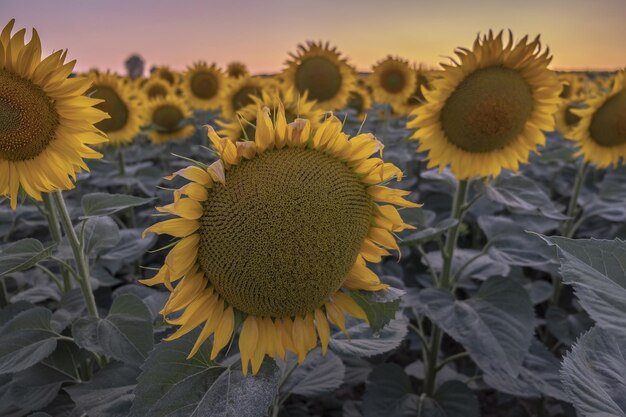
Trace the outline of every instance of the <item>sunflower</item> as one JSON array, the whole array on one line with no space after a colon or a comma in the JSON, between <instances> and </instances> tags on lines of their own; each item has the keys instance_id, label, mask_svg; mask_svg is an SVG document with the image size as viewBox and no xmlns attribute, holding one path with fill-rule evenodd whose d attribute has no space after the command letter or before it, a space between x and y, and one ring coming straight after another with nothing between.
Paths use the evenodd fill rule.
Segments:
<instances>
[{"instance_id":1,"label":"sunflower","mask_svg":"<svg viewBox=\"0 0 626 417\"><path fill-rule=\"evenodd\" d=\"M392 102L391 105L392 109L396 114L403 115L408 115L425 102L425 98L422 92L422 89L430 90L431 86L428 74L420 68L415 70L415 79L416 81L414 90L407 100L400 102Z\"/></svg>"},{"instance_id":2,"label":"sunflower","mask_svg":"<svg viewBox=\"0 0 626 417\"><path fill-rule=\"evenodd\" d=\"M67 51L58 51L42 60L40 39L34 28L29 44L24 44L25 28L10 36L15 21L13 18L0 33L0 195L9 196L13 210L17 207L18 194L21 189L34 199L41 201L41 193L74 188L73 180L77 173L88 168L84 160L102 158L101 154L86 146L106 142L106 137L93 125L109 117L95 106L102 101L84 96L91 84L90 80L83 78L69 78L76 61L65 63Z\"/></svg>"},{"instance_id":3,"label":"sunflower","mask_svg":"<svg viewBox=\"0 0 626 417\"><path fill-rule=\"evenodd\" d=\"M102 131L107 134L110 144L117 146L132 142L135 137L139 133L143 123L143 114L140 101L138 99L137 94L131 83L125 83L124 79L108 73L102 73L98 75L91 75L92 86L90 90L90 97L105 101L94 106L106 113L111 117L96 124L95 126Z\"/></svg>"},{"instance_id":4,"label":"sunflower","mask_svg":"<svg viewBox=\"0 0 626 417\"><path fill-rule=\"evenodd\" d=\"M340 54L335 47L330 48L328 43L324 44L311 42L307 42L306 46L299 44L297 54L291 54L292 60L287 62L287 67L283 72L283 77L287 88L293 87L302 94L307 91L310 99L318 101L318 106L324 110L329 111L345 107L349 98L350 91L354 90L356 82L355 71Z\"/></svg>"},{"instance_id":5,"label":"sunflower","mask_svg":"<svg viewBox=\"0 0 626 417\"><path fill-rule=\"evenodd\" d=\"M410 113L416 118L407 123L407 127L418 129L411 138L420 140L418 151L428 151L428 168L438 166L442 170L447 164L458 179L466 179L473 176L497 176L503 168L517 172L520 162L527 163L530 151L546 141L542 130L553 131L555 122L553 116L560 103L561 86L555 74L546 67L552 61L547 48L543 53L539 37L529 42L526 36L514 46L513 35L509 32L509 43L504 47L501 31L496 37L491 31L486 35L477 37L472 50L463 48L456 51L460 62L453 61L454 65L442 65L445 70L442 77L431 82L433 89L429 91L421 89L427 102Z\"/></svg>"},{"instance_id":6,"label":"sunflower","mask_svg":"<svg viewBox=\"0 0 626 417\"><path fill-rule=\"evenodd\" d=\"M217 108L221 103L221 98L226 81L222 71L213 64L209 66L205 63L200 62L195 64L184 73L181 87L184 95L191 106L198 109L207 110Z\"/></svg>"},{"instance_id":7,"label":"sunflower","mask_svg":"<svg viewBox=\"0 0 626 417\"><path fill-rule=\"evenodd\" d=\"M362 86L356 86L350 93L349 100L347 104L347 107L356 111L358 118L362 120L365 116L372 106L372 100L371 95L369 91L366 87Z\"/></svg>"},{"instance_id":8,"label":"sunflower","mask_svg":"<svg viewBox=\"0 0 626 417\"><path fill-rule=\"evenodd\" d=\"M608 93L585 101L586 108L571 110L575 115L581 118L577 126L569 132L568 138L576 142L579 149L577 155L583 155L585 161L594 163L600 168L616 165L626 158L626 69L616 75L611 91Z\"/></svg>"},{"instance_id":9,"label":"sunflower","mask_svg":"<svg viewBox=\"0 0 626 417\"><path fill-rule=\"evenodd\" d=\"M567 136L571 130L580 120L579 116L572 112L572 110L577 109L580 103L574 102L563 101L560 105L557 111L554 116L555 118L556 128L563 136Z\"/></svg>"},{"instance_id":10,"label":"sunflower","mask_svg":"<svg viewBox=\"0 0 626 417\"><path fill-rule=\"evenodd\" d=\"M153 142L158 144L167 142L173 140L185 139L192 135L195 131L195 125L189 122L193 115L190 109L184 100L179 97L170 95L164 98L158 98L149 102L147 110L147 121L154 127L148 133L148 138Z\"/></svg>"},{"instance_id":11,"label":"sunflower","mask_svg":"<svg viewBox=\"0 0 626 417\"><path fill-rule=\"evenodd\" d=\"M174 90L170 84L166 81L159 78L150 78L146 79L141 88L148 100L152 100L158 98L163 98L169 95L174 94Z\"/></svg>"},{"instance_id":12,"label":"sunflower","mask_svg":"<svg viewBox=\"0 0 626 417\"><path fill-rule=\"evenodd\" d=\"M266 79L255 77L244 76L237 79L231 79L226 87L222 102L222 113L225 118L233 120L239 111L246 106L254 103L252 96L260 97L264 90L271 89Z\"/></svg>"},{"instance_id":13,"label":"sunflower","mask_svg":"<svg viewBox=\"0 0 626 417\"><path fill-rule=\"evenodd\" d=\"M226 69L227 76L231 78L238 78L250 75L249 74L248 70L245 64L237 61L229 63Z\"/></svg>"},{"instance_id":14,"label":"sunflower","mask_svg":"<svg viewBox=\"0 0 626 417\"><path fill-rule=\"evenodd\" d=\"M407 61L389 56L374 66L369 78L369 81L373 89L374 100L381 103L391 103L395 102L402 103L409 99L416 87L416 78L413 70Z\"/></svg>"},{"instance_id":15,"label":"sunflower","mask_svg":"<svg viewBox=\"0 0 626 417\"><path fill-rule=\"evenodd\" d=\"M382 150L382 144L369 133L350 138L341 132L342 122L333 116L327 119L316 129L312 129L309 121L300 118L288 125L283 108L279 108L273 123L267 108L258 110L254 141L235 142L221 138L209 127L209 137L221 159L209 166L201 165L187 167L167 178L182 176L191 182L174 192L174 202L158 210L180 217L155 224L144 231L170 235L180 239L166 257L165 264L153 278L141 282L148 285L164 284L172 293L162 312L169 323L180 326L167 340L178 338L204 323L204 327L189 355L193 356L208 337L214 333L212 359L228 344L235 332L235 314L243 318L239 341L243 373L247 374L249 361L254 374L258 372L265 355L284 357L286 350L297 354L300 364L320 338L323 351L327 351L330 335L329 322L346 331L344 313L366 321L366 314L350 295L352 290L378 291L388 287L367 267L366 262L380 262L390 249L398 249L393 233L409 228L394 206L419 207L403 198L410 192L388 188L379 184L402 177L402 172L395 166L371 155Z\"/></svg>"},{"instance_id":16,"label":"sunflower","mask_svg":"<svg viewBox=\"0 0 626 417\"><path fill-rule=\"evenodd\" d=\"M151 73L151 77L161 79L167 82L170 86L175 87L179 83L180 79L180 74L179 74L173 70L168 66L160 66L155 68Z\"/></svg>"},{"instance_id":17,"label":"sunflower","mask_svg":"<svg viewBox=\"0 0 626 417\"><path fill-rule=\"evenodd\" d=\"M243 108L239 111L237 120L233 120L226 122L216 121L223 128L217 133L221 136L226 137L234 141L241 139L246 139L250 140L254 138L254 123L259 108L269 108L273 117L278 108L282 106L288 124L299 118L309 120L312 129L318 126L324 114L322 110L317 107L315 101L309 101L306 93L302 96L295 92L293 88L280 93L276 92L263 91L261 98L254 96L253 99L254 103Z\"/></svg>"}]
</instances>

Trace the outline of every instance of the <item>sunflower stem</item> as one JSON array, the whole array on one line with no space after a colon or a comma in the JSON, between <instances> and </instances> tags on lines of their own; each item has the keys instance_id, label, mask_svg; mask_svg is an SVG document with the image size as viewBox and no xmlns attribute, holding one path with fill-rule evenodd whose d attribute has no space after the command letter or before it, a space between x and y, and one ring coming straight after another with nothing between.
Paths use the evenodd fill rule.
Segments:
<instances>
[{"instance_id":1,"label":"sunflower stem","mask_svg":"<svg viewBox=\"0 0 626 417\"><path fill-rule=\"evenodd\" d=\"M0 308L4 308L8 306L10 304L9 299L4 280L0 278Z\"/></svg>"},{"instance_id":2,"label":"sunflower stem","mask_svg":"<svg viewBox=\"0 0 626 417\"><path fill-rule=\"evenodd\" d=\"M572 238L577 228L581 224L575 220L579 212L578 205L578 199L588 171L589 166L589 162L585 162L580 165L575 178L574 187L568 206L566 214L568 218L563 224L561 230L562 237ZM563 286L561 279L557 277L553 277L553 284L554 288L550 303L555 306L558 306Z\"/></svg>"},{"instance_id":3,"label":"sunflower stem","mask_svg":"<svg viewBox=\"0 0 626 417\"><path fill-rule=\"evenodd\" d=\"M76 233L61 191L58 190L52 193L53 200L60 215L60 220L73 253L77 267L77 274L78 282L82 292L88 312L90 317L98 317L97 309L93 292L91 287L89 265L84 249L83 244L79 239Z\"/></svg>"},{"instance_id":4,"label":"sunflower stem","mask_svg":"<svg viewBox=\"0 0 626 417\"><path fill-rule=\"evenodd\" d=\"M54 242L57 244L61 243L62 236L59 219L53 203L52 196L48 193L42 193L42 198L44 205L47 220L51 236ZM69 272L65 266L61 266L61 272L63 280L63 292L68 292L71 288L71 281Z\"/></svg>"},{"instance_id":5,"label":"sunflower stem","mask_svg":"<svg viewBox=\"0 0 626 417\"><path fill-rule=\"evenodd\" d=\"M438 288L449 289L454 285L454 278L451 273L452 269L452 263L458 237L458 233L465 210L464 209L467 196L469 180L461 180L458 184L456 192L453 200L451 217L459 222L449 230L446 239L445 245L442 252L443 262ZM439 355L443 333L441 329L433 323L433 328L430 341L430 345L425 353L424 359L426 370L424 385L424 393L430 397L434 394L436 378L438 372L440 368L437 363Z\"/></svg>"},{"instance_id":6,"label":"sunflower stem","mask_svg":"<svg viewBox=\"0 0 626 417\"><path fill-rule=\"evenodd\" d=\"M126 165L125 156L123 150L121 146L119 146L117 150L118 162L118 171L119 175L123 177L126 176Z\"/></svg>"}]
</instances>

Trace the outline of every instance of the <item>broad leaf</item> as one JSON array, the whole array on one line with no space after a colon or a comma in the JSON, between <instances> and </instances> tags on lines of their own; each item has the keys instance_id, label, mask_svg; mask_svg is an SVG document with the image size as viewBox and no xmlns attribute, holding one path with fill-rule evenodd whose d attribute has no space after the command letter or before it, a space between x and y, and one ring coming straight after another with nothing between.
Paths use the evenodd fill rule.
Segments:
<instances>
[{"instance_id":1,"label":"broad leaf","mask_svg":"<svg viewBox=\"0 0 626 417\"><path fill-rule=\"evenodd\" d=\"M369 357L388 352L395 349L402 341L407 333L407 322L405 317L398 313L395 320L393 320L378 333L374 333L367 323L354 320L346 321L353 324L347 326L348 337L340 331L333 334L329 343L329 348L339 355L364 357Z\"/></svg>"},{"instance_id":2,"label":"broad leaf","mask_svg":"<svg viewBox=\"0 0 626 417\"><path fill-rule=\"evenodd\" d=\"M370 326L373 332L378 332L394 318L400 304L400 298L404 292L400 290L391 287L388 289L376 292L358 291L353 291L349 294L365 312L368 318Z\"/></svg>"},{"instance_id":3,"label":"broad leaf","mask_svg":"<svg viewBox=\"0 0 626 417\"><path fill-rule=\"evenodd\" d=\"M24 271L31 268L43 260L51 256L52 252L52 247L44 247L42 243L35 239L24 239L19 241L0 247L0 277L15 272Z\"/></svg>"},{"instance_id":4,"label":"broad leaf","mask_svg":"<svg viewBox=\"0 0 626 417\"><path fill-rule=\"evenodd\" d=\"M512 279L494 277L485 281L478 292L473 298L461 301L455 300L451 293L446 290L430 288L419 293L420 311L440 327L449 335L463 345L472 358L483 370L496 373L503 372L514 377L519 373L523 360L530 345L534 327L534 315L532 303L524 288Z\"/></svg>"},{"instance_id":5,"label":"broad leaf","mask_svg":"<svg viewBox=\"0 0 626 417\"><path fill-rule=\"evenodd\" d=\"M400 366L390 363L385 363L375 368L370 374L367 381L366 390L363 396L363 417L377 417L381 416L390 417L402 417L415 416L417 407L418 397L413 391L409 377Z\"/></svg>"},{"instance_id":6,"label":"broad leaf","mask_svg":"<svg viewBox=\"0 0 626 417\"><path fill-rule=\"evenodd\" d=\"M480 417L480 409L478 400L473 392L463 383L459 381L447 381L438 388L433 398L424 397L418 405L417 416L420 417Z\"/></svg>"},{"instance_id":7,"label":"broad leaf","mask_svg":"<svg viewBox=\"0 0 626 417\"><path fill-rule=\"evenodd\" d=\"M323 395L331 392L338 388L343 383L345 371L345 367L341 359L330 351L323 356L320 347L309 353L304 362L295 369L285 382L281 388L281 393L291 393L311 397ZM290 359L288 363L291 366L295 364L296 358L290 355Z\"/></svg>"},{"instance_id":8,"label":"broad leaf","mask_svg":"<svg viewBox=\"0 0 626 417\"><path fill-rule=\"evenodd\" d=\"M152 315L143 302L133 295L127 294L118 297L114 300L107 318L83 318L76 321L72 327L72 333L77 344L83 348L93 352L105 355L132 365L140 365L147 356L153 345Z\"/></svg>"},{"instance_id":9,"label":"broad leaf","mask_svg":"<svg viewBox=\"0 0 626 417\"><path fill-rule=\"evenodd\" d=\"M86 253L93 257L97 255L100 251L111 248L118 244L121 238L119 228L113 219L109 217L95 217L86 219L83 226L78 227L78 232L82 232L84 239L84 245Z\"/></svg>"},{"instance_id":10,"label":"broad leaf","mask_svg":"<svg viewBox=\"0 0 626 417\"><path fill-rule=\"evenodd\" d=\"M84 195L81 202L83 210L84 217L108 216L122 210L147 204L155 200L151 198L142 198L130 195L121 194L93 193Z\"/></svg>"}]
</instances>

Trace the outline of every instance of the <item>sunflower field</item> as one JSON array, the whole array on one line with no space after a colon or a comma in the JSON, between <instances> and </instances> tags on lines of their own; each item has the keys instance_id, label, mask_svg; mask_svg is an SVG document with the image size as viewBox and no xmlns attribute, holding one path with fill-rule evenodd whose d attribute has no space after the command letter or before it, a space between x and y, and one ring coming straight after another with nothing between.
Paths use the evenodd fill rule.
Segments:
<instances>
[{"instance_id":1,"label":"sunflower field","mask_svg":"<svg viewBox=\"0 0 626 417\"><path fill-rule=\"evenodd\" d=\"M96 70L78 74L64 49L44 57L36 29L30 36L11 19L0 33L0 416L65 417L328 417L437 417L626 416L626 242L626 72L558 72L551 69L552 53L538 36L489 31L469 40L437 69L416 65L404 57L384 56L366 73L357 72L345 53L329 42L305 42L286 55L283 72L254 76L242 61L224 66L199 60L181 71L160 65L145 76L141 57L130 57L125 75Z\"/></svg>"}]
</instances>

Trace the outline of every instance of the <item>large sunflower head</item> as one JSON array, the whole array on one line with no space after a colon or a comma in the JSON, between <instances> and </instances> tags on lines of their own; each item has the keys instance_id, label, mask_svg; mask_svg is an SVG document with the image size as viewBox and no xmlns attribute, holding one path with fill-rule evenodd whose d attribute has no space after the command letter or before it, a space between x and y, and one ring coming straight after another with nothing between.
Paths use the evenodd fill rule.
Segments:
<instances>
[{"instance_id":1,"label":"large sunflower head","mask_svg":"<svg viewBox=\"0 0 626 417\"><path fill-rule=\"evenodd\" d=\"M392 103L396 102L401 103L409 99L416 87L416 77L414 71L406 60L389 56L383 60L378 62L373 68L369 81L373 89L374 100L383 103Z\"/></svg>"},{"instance_id":2,"label":"large sunflower head","mask_svg":"<svg viewBox=\"0 0 626 417\"><path fill-rule=\"evenodd\" d=\"M84 95L91 85L90 80L82 77L69 78L76 61L65 63L67 51L58 51L42 60L40 38L34 29L29 44L24 44L25 28L11 35L15 20L11 20L0 33L0 195L9 196L12 208L16 208L20 188L36 200L41 200L41 193L74 188L75 175L82 170L88 170L85 159L102 158L100 154L88 146L106 142L106 137L93 125L109 117L95 106L102 101Z\"/></svg>"},{"instance_id":3,"label":"large sunflower head","mask_svg":"<svg viewBox=\"0 0 626 417\"><path fill-rule=\"evenodd\" d=\"M228 64L226 69L226 73L229 78L238 78L250 75L249 74L248 69L244 63L235 61Z\"/></svg>"},{"instance_id":4,"label":"large sunflower head","mask_svg":"<svg viewBox=\"0 0 626 417\"><path fill-rule=\"evenodd\" d=\"M158 210L178 217L152 225L146 232L164 233L180 239L166 257L165 263L156 276L143 282L149 285L164 284L172 293L163 310L167 321L180 327L168 340L175 339L204 324L199 337L189 356L193 356L208 337L214 333L212 359L228 344L235 332L235 312L244 317L238 340L244 373L251 361L253 374L258 371L265 355L284 357L286 351L297 353L300 363L320 339L323 351L327 350L330 334L329 322L345 331L345 314L367 321L366 314L350 295L354 290L377 291L386 287L365 263L378 262L391 250L398 249L393 233L411 227L403 222L395 206L414 207L419 206L404 199L408 192L379 185L403 175L397 167L371 155L382 150L382 144L368 133L351 138L341 132L342 122L331 116L315 129L303 118L288 124L283 110L279 109L273 122L268 109L258 109L254 141L234 141L220 138L211 128L208 135L221 159L207 167L200 164L180 170L170 177L182 176L191 182L174 192L174 202Z\"/></svg>"},{"instance_id":5,"label":"large sunflower head","mask_svg":"<svg viewBox=\"0 0 626 417\"><path fill-rule=\"evenodd\" d=\"M173 95L174 91L173 87L166 81L159 78L152 77L144 81L140 89L145 93L147 100L153 100L159 98L163 98L169 95Z\"/></svg>"},{"instance_id":6,"label":"large sunflower head","mask_svg":"<svg viewBox=\"0 0 626 417\"><path fill-rule=\"evenodd\" d=\"M330 47L328 43L324 44L312 42L307 42L306 46L299 44L297 54L291 54L292 60L287 62L287 67L283 72L283 77L288 88L294 87L301 95L308 91L309 98L318 102L319 107L326 111L344 108L349 98L349 93L354 89L356 82L355 71L340 54L335 47Z\"/></svg>"},{"instance_id":7,"label":"large sunflower head","mask_svg":"<svg viewBox=\"0 0 626 417\"><path fill-rule=\"evenodd\" d=\"M222 113L225 119L236 119L237 113L242 109L247 106L254 103L253 96L261 97L264 90L271 89L266 79L259 77L254 77L244 76L237 79L230 80L225 90L222 102Z\"/></svg>"},{"instance_id":8,"label":"large sunflower head","mask_svg":"<svg viewBox=\"0 0 626 417\"><path fill-rule=\"evenodd\" d=\"M93 83L88 95L95 99L105 100L94 107L106 112L110 117L94 125L102 131L107 134L110 144L117 146L132 142L133 140L140 131L143 124L143 111L135 89L132 83L126 83L124 78L121 78L109 73L101 73L98 75L91 75L91 79Z\"/></svg>"},{"instance_id":9,"label":"large sunflower head","mask_svg":"<svg viewBox=\"0 0 626 417\"><path fill-rule=\"evenodd\" d=\"M182 87L183 94L191 106L198 109L207 110L216 108L220 105L226 81L222 71L213 64L209 66L205 63L200 62L195 64L184 73L181 87Z\"/></svg>"},{"instance_id":10,"label":"large sunflower head","mask_svg":"<svg viewBox=\"0 0 626 417\"><path fill-rule=\"evenodd\" d=\"M174 87L177 86L181 78L180 74L172 69L168 66L160 66L155 68L151 73L151 77L159 78L167 82L170 86Z\"/></svg>"},{"instance_id":11,"label":"large sunflower head","mask_svg":"<svg viewBox=\"0 0 626 417\"><path fill-rule=\"evenodd\" d=\"M158 144L174 140L186 139L195 132L195 125L189 122L193 115L187 103L181 98L176 96L171 95L164 98L158 98L149 102L147 106L147 123L152 126L148 133L148 138L153 142Z\"/></svg>"},{"instance_id":12,"label":"large sunflower head","mask_svg":"<svg viewBox=\"0 0 626 417\"><path fill-rule=\"evenodd\" d=\"M364 86L357 85L350 93L349 100L346 106L356 111L358 118L363 119L372 106L372 98L369 90Z\"/></svg>"},{"instance_id":13,"label":"large sunflower head","mask_svg":"<svg viewBox=\"0 0 626 417\"><path fill-rule=\"evenodd\" d=\"M612 88L608 93L584 101L586 108L572 110L573 114L581 118L578 125L569 132L568 138L576 142L580 149L577 155L583 155L585 161L591 162L601 168L617 164L626 158L626 70L622 70L615 78Z\"/></svg>"},{"instance_id":14,"label":"large sunflower head","mask_svg":"<svg viewBox=\"0 0 626 417\"><path fill-rule=\"evenodd\" d=\"M291 123L299 118L308 120L313 128L318 126L324 114L322 110L317 107L316 102L308 100L306 93L302 96L293 89L281 91L270 91L264 90L261 97L252 96L254 103L243 108L238 112L237 119L226 122L216 122L223 128L218 133L221 137L226 137L234 141L239 140L254 140L255 124L258 108L269 108L272 119L276 116L279 108L283 109L287 123Z\"/></svg>"},{"instance_id":15,"label":"large sunflower head","mask_svg":"<svg viewBox=\"0 0 626 417\"><path fill-rule=\"evenodd\" d=\"M554 115L560 102L561 86L555 74L547 68L551 60L548 49L542 51L539 37L529 42L526 36L515 45L510 32L508 43L504 46L502 32L495 37L491 31L487 35L477 38L471 50L463 48L456 51L458 62L454 61L452 65L442 65L445 70L442 77L432 82L432 90L421 89L427 102L412 112L415 118L406 125L417 130L411 137L420 141L418 151L428 151L428 168L437 166L442 170L447 164L458 179L465 179L475 176L497 176L503 168L517 172L520 163L527 163L530 152L546 141L542 130L554 131Z\"/></svg>"}]
</instances>

